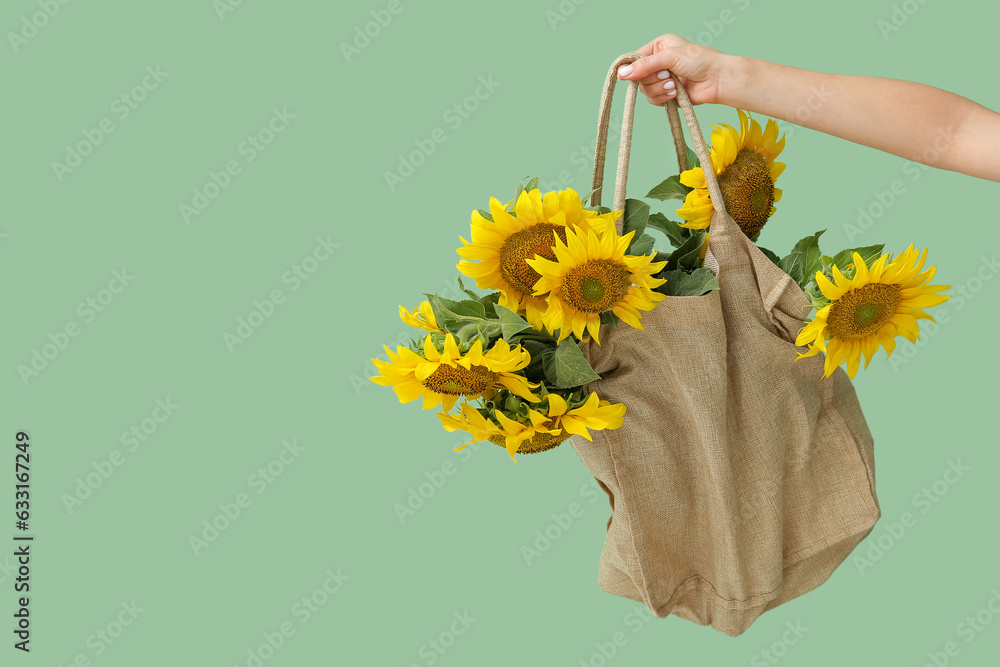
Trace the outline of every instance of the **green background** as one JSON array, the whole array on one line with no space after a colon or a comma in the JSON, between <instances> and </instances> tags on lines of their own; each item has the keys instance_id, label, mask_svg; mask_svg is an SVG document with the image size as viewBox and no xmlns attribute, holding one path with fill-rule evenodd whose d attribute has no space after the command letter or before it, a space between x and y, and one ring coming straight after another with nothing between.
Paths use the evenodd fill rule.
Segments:
<instances>
[{"instance_id":1,"label":"green background","mask_svg":"<svg viewBox=\"0 0 1000 667\"><path fill-rule=\"evenodd\" d=\"M992 354L1000 280L977 282L977 273L1000 249L1000 227L994 225L996 184L939 170L904 172L905 160L785 123L783 198L760 243L784 254L799 237L827 227L826 250L884 241L890 250L927 246L941 282L974 290L938 309L940 325L895 366L880 357L855 383L876 441L878 492L883 514L873 539L909 511L917 521L868 569L847 561L824 586L766 614L736 640L675 617L641 623L636 603L602 593L595 579L609 508L569 446L515 463L491 444L461 454L433 416L364 380L373 372L368 360L404 331L395 311L454 280L458 235L467 233L470 211L496 196L506 201L526 174L551 183L565 170L578 192L589 190L588 165L602 80L612 59L670 31L726 51L822 71L896 77L942 87L998 109L995 2L911 2L912 17L886 38L876 24L894 12L890 2L803 3L786 0L615 3L600 1L496 4L410 1L350 59L341 47L389 4L246 0L221 16L209 0L156 3L98 0L66 4L24 44L0 47L5 92L0 231L3 331L0 415L6 454L3 506L12 535L14 433L26 429L32 440L32 653L15 652L8 627L14 607L12 557L0 561L0 606L5 612L3 664L69 665L81 655L95 665L239 665L285 622L294 630L265 665L601 665L599 644L626 637L608 665L771 664L761 652L775 650L782 665L921 665L952 640L961 648L950 664L986 667L1000 654L1000 620L962 636L956 626L985 607L1000 579L997 557L996 355ZM631 194L638 197L674 170L664 112L641 101L636 120ZM438 127L447 138L403 183L390 190L384 175ZM52 165L107 117L116 128L60 182ZM186 222L179 209L233 159L241 169L203 212ZM284 302L232 352L223 337L277 288ZM521 552L575 501L582 515L530 565ZM907 190L852 244L847 228L898 178ZM198 554L189 541L243 492L252 502ZM238 147L268 124L276 107L295 116L252 162ZM38 374L23 379L19 369L71 322L80 329ZM123 120L112 105L158 66L168 75ZM454 473L404 522L394 508L443 468ZM66 498L118 450L121 464L85 500L68 508ZM319 237L340 246L297 287L285 274L313 253ZM0 11L3 32L19 31L40 5L30 0L10 0ZM296 605L322 587L330 571L350 578L304 621ZM479 87L479 77L492 78L496 89L458 124L444 115ZM913 498L942 478L951 460L971 469L932 503ZM268 483L252 475L279 457L285 440L305 448ZM144 611L109 645L97 638L133 600ZM441 654L430 649L464 612L476 620ZM732 108L698 106L702 124L737 121ZM150 434L133 452L120 438L144 421ZM133 278L118 295L100 292L123 267ZM162 423L152 422L158 398L179 406ZM809 629L794 645L781 647L788 623ZM86 299L114 297L88 322ZM728 8L732 24L712 23Z\"/></svg>"}]
</instances>

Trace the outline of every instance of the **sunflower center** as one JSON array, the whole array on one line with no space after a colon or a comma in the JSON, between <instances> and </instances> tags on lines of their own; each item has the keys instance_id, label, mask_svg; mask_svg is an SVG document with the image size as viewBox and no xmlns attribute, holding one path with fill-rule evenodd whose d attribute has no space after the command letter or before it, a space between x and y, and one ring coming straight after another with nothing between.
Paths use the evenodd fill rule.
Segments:
<instances>
[{"instance_id":1,"label":"sunflower center","mask_svg":"<svg viewBox=\"0 0 1000 667\"><path fill-rule=\"evenodd\" d=\"M606 290L605 286L599 279L592 276L585 276L580 283L580 294L583 299L589 303L599 303L604 297Z\"/></svg>"},{"instance_id":2,"label":"sunflower center","mask_svg":"<svg viewBox=\"0 0 1000 667\"><path fill-rule=\"evenodd\" d=\"M566 242L566 230L565 226L548 223L536 223L509 236L505 241L499 252L500 272L505 281L514 289L524 294L531 294L535 283L541 277L525 260L534 258L535 254L555 262L554 243L554 234L558 235L561 241Z\"/></svg>"},{"instance_id":3,"label":"sunflower center","mask_svg":"<svg viewBox=\"0 0 1000 667\"><path fill-rule=\"evenodd\" d=\"M770 216L774 198L774 185L764 157L752 150L744 148L739 151L734 161L718 178L726 209L747 236L753 238L760 232Z\"/></svg>"},{"instance_id":4,"label":"sunflower center","mask_svg":"<svg viewBox=\"0 0 1000 667\"><path fill-rule=\"evenodd\" d=\"M899 285L872 283L852 290L844 294L831 308L827 321L831 334L835 337L844 340L856 340L876 334L879 330L896 312L896 307L900 300Z\"/></svg>"},{"instance_id":5,"label":"sunflower center","mask_svg":"<svg viewBox=\"0 0 1000 667\"><path fill-rule=\"evenodd\" d=\"M554 448L569 438L571 434L564 430L560 434L556 435L541 432L537 433L531 438L526 440L521 443L518 449L518 454L529 454L541 452ZM506 447L505 437L501 435L494 435L489 437L490 441L502 447Z\"/></svg>"},{"instance_id":6,"label":"sunflower center","mask_svg":"<svg viewBox=\"0 0 1000 667\"><path fill-rule=\"evenodd\" d=\"M479 395L495 384L497 374L484 366L472 366L469 370L459 366L454 367L446 364L441 364L432 374L423 381L424 386L433 391L444 394L459 395Z\"/></svg>"},{"instance_id":7,"label":"sunflower center","mask_svg":"<svg viewBox=\"0 0 1000 667\"><path fill-rule=\"evenodd\" d=\"M600 313L609 311L626 295L631 284L631 274L625 266L611 260L603 259L599 260L590 260L569 271L563 279L562 286L562 296L567 303L578 310L589 313Z\"/></svg>"}]
</instances>

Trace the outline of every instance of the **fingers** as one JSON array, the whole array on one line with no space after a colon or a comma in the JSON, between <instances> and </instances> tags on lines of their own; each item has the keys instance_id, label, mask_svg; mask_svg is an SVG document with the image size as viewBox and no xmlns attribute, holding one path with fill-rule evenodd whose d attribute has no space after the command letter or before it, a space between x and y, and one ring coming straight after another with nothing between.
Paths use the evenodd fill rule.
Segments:
<instances>
[{"instance_id":1,"label":"fingers","mask_svg":"<svg viewBox=\"0 0 1000 667\"><path fill-rule=\"evenodd\" d=\"M677 65L680 58L679 47L670 47L665 50L655 52L632 63L618 69L618 78L624 80L638 80L645 83L648 77L656 77L657 73L663 70L671 70Z\"/></svg>"},{"instance_id":2,"label":"fingers","mask_svg":"<svg viewBox=\"0 0 1000 667\"><path fill-rule=\"evenodd\" d=\"M689 43L686 39L674 34L665 34L653 40L636 51L647 56L663 50L667 48L679 46Z\"/></svg>"},{"instance_id":3,"label":"fingers","mask_svg":"<svg viewBox=\"0 0 1000 667\"><path fill-rule=\"evenodd\" d=\"M642 86L642 90L650 104L661 106L671 99L676 98L676 88L672 79L668 79L664 81Z\"/></svg>"},{"instance_id":4,"label":"fingers","mask_svg":"<svg viewBox=\"0 0 1000 667\"><path fill-rule=\"evenodd\" d=\"M664 104L670 99L674 98L676 94L676 88L675 81L671 74L668 70L662 70L641 80L640 88L642 92L647 98L650 104L659 106Z\"/></svg>"},{"instance_id":5,"label":"fingers","mask_svg":"<svg viewBox=\"0 0 1000 667\"><path fill-rule=\"evenodd\" d=\"M648 56L652 54L655 50L659 50L656 47L662 38L657 38L636 50L636 52L643 54L644 56Z\"/></svg>"},{"instance_id":6,"label":"fingers","mask_svg":"<svg viewBox=\"0 0 1000 667\"><path fill-rule=\"evenodd\" d=\"M618 69L618 78L629 81L638 81L643 94L650 103L660 107L677 94L677 89L670 71L666 66L660 67L656 65L676 62L678 56L669 51L659 51ZM665 38L658 38L642 48L658 48Z\"/></svg>"},{"instance_id":7,"label":"fingers","mask_svg":"<svg viewBox=\"0 0 1000 667\"><path fill-rule=\"evenodd\" d=\"M673 81L672 73L666 69L661 69L639 80L639 83L645 87L648 86L652 87L655 86L662 87L664 83Z\"/></svg>"},{"instance_id":8,"label":"fingers","mask_svg":"<svg viewBox=\"0 0 1000 667\"><path fill-rule=\"evenodd\" d=\"M695 104L715 101L718 95L720 72L729 66L724 54L717 50L695 44L677 35L666 34L642 46L637 52L644 56L618 69L618 79L637 82L650 103L659 106L676 97L678 85L683 85Z\"/></svg>"}]
</instances>

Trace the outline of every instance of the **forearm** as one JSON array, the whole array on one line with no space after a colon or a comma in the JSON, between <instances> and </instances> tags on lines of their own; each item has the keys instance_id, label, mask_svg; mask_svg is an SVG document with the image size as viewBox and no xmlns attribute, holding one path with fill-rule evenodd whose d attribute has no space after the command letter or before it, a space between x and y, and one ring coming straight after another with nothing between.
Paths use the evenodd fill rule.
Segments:
<instances>
[{"instance_id":1,"label":"forearm","mask_svg":"<svg viewBox=\"0 0 1000 667\"><path fill-rule=\"evenodd\" d=\"M726 69L729 75L720 81L720 103L784 120L935 167L1000 181L1000 115L964 97L922 84L892 79L820 73L750 58L732 57Z\"/></svg>"}]
</instances>

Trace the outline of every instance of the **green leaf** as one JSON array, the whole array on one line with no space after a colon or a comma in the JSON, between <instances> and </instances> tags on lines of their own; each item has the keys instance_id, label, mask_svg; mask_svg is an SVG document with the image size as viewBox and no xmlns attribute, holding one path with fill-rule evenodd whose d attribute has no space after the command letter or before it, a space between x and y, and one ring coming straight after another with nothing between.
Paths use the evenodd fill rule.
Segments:
<instances>
[{"instance_id":1,"label":"green leaf","mask_svg":"<svg viewBox=\"0 0 1000 667\"><path fill-rule=\"evenodd\" d=\"M513 336L522 331L533 328L530 324L514 312L503 306L498 304L493 307L499 317L501 326L502 336L505 340L510 341Z\"/></svg>"},{"instance_id":2,"label":"green leaf","mask_svg":"<svg viewBox=\"0 0 1000 667\"><path fill-rule=\"evenodd\" d=\"M698 243L696 248L692 249L688 253L681 256L678 261L678 266L683 269L690 270L702 267L704 263L701 253L704 242L704 234L700 234Z\"/></svg>"},{"instance_id":3,"label":"green leaf","mask_svg":"<svg viewBox=\"0 0 1000 667\"><path fill-rule=\"evenodd\" d=\"M691 189L679 182L679 175L674 175L663 181L649 192L646 197L663 201L671 199L675 199L684 200Z\"/></svg>"},{"instance_id":4,"label":"green leaf","mask_svg":"<svg viewBox=\"0 0 1000 667\"><path fill-rule=\"evenodd\" d=\"M798 284L804 288L812 279L816 271L821 268L821 252L819 246L819 238L826 230L821 230L813 235L804 238L797 242L790 254L780 259L778 266L788 274Z\"/></svg>"},{"instance_id":5,"label":"green leaf","mask_svg":"<svg viewBox=\"0 0 1000 667\"><path fill-rule=\"evenodd\" d=\"M668 271L687 268L697 268L702 262L700 255L701 245L702 247L705 232L699 231L690 236L683 244L672 253L664 270Z\"/></svg>"},{"instance_id":6,"label":"green leaf","mask_svg":"<svg viewBox=\"0 0 1000 667\"><path fill-rule=\"evenodd\" d=\"M478 208L477 210L481 216L485 218L486 220L493 221L493 220L492 216L490 212L481 208Z\"/></svg>"},{"instance_id":7,"label":"green leaf","mask_svg":"<svg viewBox=\"0 0 1000 667\"><path fill-rule=\"evenodd\" d=\"M688 170L693 169L700 166L700 161L696 153L692 150L690 146L686 146L687 157L688 163Z\"/></svg>"},{"instance_id":8,"label":"green leaf","mask_svg":"<svg viewBox=\"0 0 1000 667\"><path fill-rule=\"evenodd\" d=\"M550 347L541 351L536 358L540 360L543 370L544 376L549 385L557 387L557 374L555 369L554 358L556 348ZM534 362L536 357L532 357Z\"/></svg>"},{"instance_id":9,"label":"green leaf","mask_svg":"<svg viewBox=\"0 0 1000 667\"><path fill-rule=\"evenodd\" d=\"M836 254L829 263L831 267L835 265L843 272L847 265L853 263L853 253L856 252L861 256L868 268L882 255L884 244L878 244L876 245L847 249L841 251Z\"/></svg>"},{"instance_id":10,"label":"green leaf","mask_svg":"<svg viewBox=\"0 0 1000 667\"><path fill-rule=\"evenodd\" d=\"M562 341L556 349L552 361L552 365L555 376L554 386L558 388L571 388L580 386L600 379L599 375L593 371L576 341L570 337Z\"/></svg>"},{"instance_id":11,"label":"green leaf","mask_svg":"<svg viewBox=\"0 0 1000 667\"><path fill-rule=\"evenodd\" d=\"M435 295L438 302L447 312L459 317L481 319L485 319L485 308L483 304L477 300L470 300L454 301Z\"/></svg>"},{"instance_id":12,"label":"green leaf","mask_svg":"<svg viewBox=\"0 0 1000 667\"><path fill-rule=\"evenodd\" d=\"M813 309L818 311L831 303L822 293L821 289L813 282L805 292Z\"/></svg>"},{"instance_id":13,"label":"green leaf","mask_svg":"<svg viewBox=\"0 0 1000 667\"><path fill-rule=\"evenodd\" d=\"M501 328L498 321L482 320L478 322L470 322L461 326L455 333L456 340L461 349L467 349L472 347L478 338L481 342L484 349L488 348L491 340L500 336Z\"/></svg>"},{"instance_id":14,"label":"green leaf","mask_svg":"<svg viewBox=\"0 0 1000 667\"><path fill-rule=\"evenodd\" d=\"M776 265L778 265L781 259L772 251L768 249L758 245L758 249L766 256Z\"/></svg>"},{"instance_id":15,"label":"green leaf","mask_svg":"<svg viewBox=\"0 0 1000 667\"><path fill-rule=\"evenodd\" d=\"M472 299L478 301L480 300L480 295L465 288L465 287L460 276L457 281L459 288Z\"/></svg>"},{"instance_id":16,"label":"green leaf","mask_svg":"<svg viewBox=\"0 0 1000 667\"><path fill-rule=\"evenodd\" d=\"M658 276L668 281L656 289L669 296L700 296L712 290L720 289L715 277L708 268L699 268L691 273L681 270L663 272Z\"/></svg>"},{"instance_id":17,"label":"green leaf","mask_svg":"<svg viewBox=\"0 0 1000 667\"><path fill-rule=\"evenodd\" d=\"M527 175L526 177L522 178L516 187L515 194L513 199L515 203L524 189L525 180L529 178Z\"/></svg>"},{"instance_id":18,"label":"green leaf","mask_svg":"<svg viewBox=\"0 0 1000 667\"><path fill-rule=\"evenodd\" d=\"M446 336L440 332L430 332L428 335L434 345L439 351L443 350L444 343ZM423 346L418 343L417 352Z\"/></svg>"},{"instance_id":19,"label":"green leaf","mask_svg":"<svg viewBox=\"0 0 1000 667\"><path fill-rule=\"evenodd\" d=\"M585 194L581 196L581 202L584 207L587 207L590 199L594 193L598 191L601 188L595 188Z\"/></svg>"},{"instance_id":20,"label":"green leaf","mask_svg":"<svg viewBox=\"0 0 1000 667\"><path fill-rule=\"evenodd\" d=\"M654 213L649 216L647 223L647 227L655 229L663 233L674 247L680 247L687 239L690 233L687 229L682 227L676 222L669 220L663 213Z\"/></svg>"},{"instance_id":21,"label":"green leaf","mask_svg":"<svg viewBox=\"0 0 1000 667\"><path fill-rule=\"evenodd\" d=\"M529 407L521 398L513 394L508 394L504 403L504 411L510 413L508 417L516 415L524 419L528 419L529 415L528 411Z\"/></svg>"},{"instance_id":22,"label":"green leaf","mask_svg":"<svg viewBox=\"0 0 1000 667\"><path fill-rule=\"evenodd\" d=\"M529 352L530 356L530 362L523 372L530 382L538 382L543 380L550 383L554 380L554 370L551 379L546 371L545 364L545 358L553 355L555 348L554 346L541 341L529 339L520 339L519 342L523 348Z\"/></svg>"},{"instance_id":23,"label":"green leaf","mask_svg":"<svg viewBox=\"0 0 1000 667\"><path fill-rule=\"evenodd\" d=\"M460 328L467 324L485 321L486 313L484 304L477 300L453 301L437 295L426 294L438 324L446 331L452 333L457 333Z\"/></svg>"},{"instance_id":24,"label":"green leaf","mask_svg":"<svg viewBox=\"0 0 1000 667\"><path fill-rule=\"evenodd\" d=\"M454 332L455 337L460 346L467 347L471 344L472 340L476 338L479 334L479 323L475 322L470 322L463 325Z\"/></svg>"},{"instance_id":25,"label":"green leaf","mask_svg":"<svg viewBox=\"0 0 1000 667\"><path fill-rule=\"evenodd\" d=\"M655 241L652 237L647 234L643 234L633 239L627 254L634 255L648 255L653 249Z\"/></svg>"},{"instance_id":26,"label":"green leaf","mask_svg":"<svg viewBox=\"0 0 1000 667\"><path fill-rule=\"evenodd\" d=\"M492 340L500 337L502 333L502 326L497 320L486 320L484 323L480 324L480 337L483 338L483 348L484 350L488 349Z\"/></svg>"},{"instance_id":27,"label":"green leaf","mask_svg":"<svg viewBox=\"0 0 1000 667\"><path fill-rule=\"evenodd\" d=\"M484 309L487 314L487 317L491 317L498 316L495 311L494 306L498 301L500 297L500 292L491 292L479 298L478 301L484 305Z\"/></svg>"},{"instance_id":28,"label":"green leaf","mask_svg":"<svg viewBox=\"0 0 1000 667\"><path fill-rule=\"evenodd\" d=\"M522 192L526 190L529 191L538 188L539 179L536 177L530 179L526 176L517 186L513 200L515 204ZM528 179L526 184L524 179Z\"/></svg>"},{"instance_id":29,"label":"green leaf","mask_svg":"<svg viewBox=\"0 0 1000 667\"><path fill-rule=\"evenodd\" d=\"M650 207L646 203L636 199L626 199L623 215L622 228L622 236L634 231L635 233L632 240L633 244L644 232L649 216Z\"/></svg>"}]
</instances>

